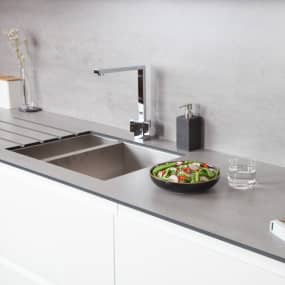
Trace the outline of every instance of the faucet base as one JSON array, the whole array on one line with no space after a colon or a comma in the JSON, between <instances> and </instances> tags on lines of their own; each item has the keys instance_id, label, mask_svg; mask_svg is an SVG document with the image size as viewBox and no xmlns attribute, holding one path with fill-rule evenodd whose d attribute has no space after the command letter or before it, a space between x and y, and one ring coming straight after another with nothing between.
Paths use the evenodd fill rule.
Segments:
<instances>
[{"instance_id":1,"label":"faucet base","mask_svg":"<svg viewBox=\"0 0 285 285\"><path fill-rule=\"evenodd\" d=\"M150 140L151 138L151 136L149 135L144 135L142 138L141 136L137 137L135 135L134 140L136 142L137 142L141 143L147 140Z\"/></svg>"}]
</instances>

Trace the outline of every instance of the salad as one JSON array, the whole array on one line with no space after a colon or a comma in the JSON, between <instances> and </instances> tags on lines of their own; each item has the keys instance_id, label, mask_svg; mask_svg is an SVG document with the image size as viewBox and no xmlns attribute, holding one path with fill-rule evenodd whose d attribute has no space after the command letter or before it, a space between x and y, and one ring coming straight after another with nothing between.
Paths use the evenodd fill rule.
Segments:
<instances>
[{"instance_id":1,"label":"salad","mask_svg":"<svg viewBox=\"0 0 285 285\"><path fill-rule=\"evenodd\" d=\"M173 162L168 162L157 166L152 169L152 175L157 178L166 182L183 183L188 183L193 184L197 183L206 182L218 178L220 173L218 169L205 163L194 161L175 161Z\"/></svg>"}]
</instances>

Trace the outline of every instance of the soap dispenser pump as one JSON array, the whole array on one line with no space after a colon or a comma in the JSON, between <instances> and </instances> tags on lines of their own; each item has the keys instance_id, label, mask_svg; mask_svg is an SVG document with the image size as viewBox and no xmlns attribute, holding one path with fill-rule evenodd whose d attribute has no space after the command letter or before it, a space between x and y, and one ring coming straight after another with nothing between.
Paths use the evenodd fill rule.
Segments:
<instances>
[{"instance_id":1,"label":"soap dispenser pump","mask_svg":"<svg viewBox=\"0 0 285 285\"><path fill-rule=\"evenodd\" d=\"M176 118L176 140L177 148L180 149L190 151L194 150L201 149L203 145L203 118L199 114L197 115L193 114L193 109L192 111L193 105L191 104L186 104L180 107L185 109L184 115L181 115Z\"/></svg>"}]
</instances>

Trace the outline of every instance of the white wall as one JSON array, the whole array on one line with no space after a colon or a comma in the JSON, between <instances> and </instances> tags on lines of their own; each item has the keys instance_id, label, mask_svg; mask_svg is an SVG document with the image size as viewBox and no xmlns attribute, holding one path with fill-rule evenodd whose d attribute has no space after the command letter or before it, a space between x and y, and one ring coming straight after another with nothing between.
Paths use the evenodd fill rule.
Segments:
<instances>
[{"instance_id":1,"label":"white wall","mask_svg":"<svg viewBox=\"0 0 285 285\"><path fill-rule=\"evenodd\" d=\"M163 136L171 140L175 140L175 119L179 105L192 101L201 103L206 121L206 147L233 154L246 155L285 166L285 115L284 111L285 99L285 37L284 33L285 19L285 1L198 0L186 1L134 1L48 0L0 0L0 29L16 26L25 31L35 46L30 45L33 55L34 76L36 84L36 90L40 103L46 110L98 121L127 129L129 119L136 116L136 73L109 75L99 79L92 74L93 67L108 67L138 64L146 64L152 68L152 82L154 86L152 95L152 105L156 118L164 127ZM0 39L0 73L16 73L17 65L4 37Z\"/></svg>"}]
</instances>

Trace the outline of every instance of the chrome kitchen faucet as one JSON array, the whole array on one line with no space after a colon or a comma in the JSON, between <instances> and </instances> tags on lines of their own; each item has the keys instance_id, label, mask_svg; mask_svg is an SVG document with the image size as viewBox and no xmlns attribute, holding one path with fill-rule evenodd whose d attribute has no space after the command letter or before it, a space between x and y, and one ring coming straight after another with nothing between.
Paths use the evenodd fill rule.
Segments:
<instances>
[{"instance_id":1,"label":"chrome kitchen faucet","mask_svg":"<svg viewBox=\"0 0 285 285\"><path fill-rule=\"evenodd\" d=\"M138 80L138 120L130 120L130 131L134 133L134 137L135 141L142 141L150 137L150 133L149 133L151 125L151 121L146 119L146 83L145 79L146 70L144 65L139 66L134 66L114 68L102 69L95 69L93 72L99 76L109 73L121 72L137 70Z\"/></svg>"}]
</instances>

